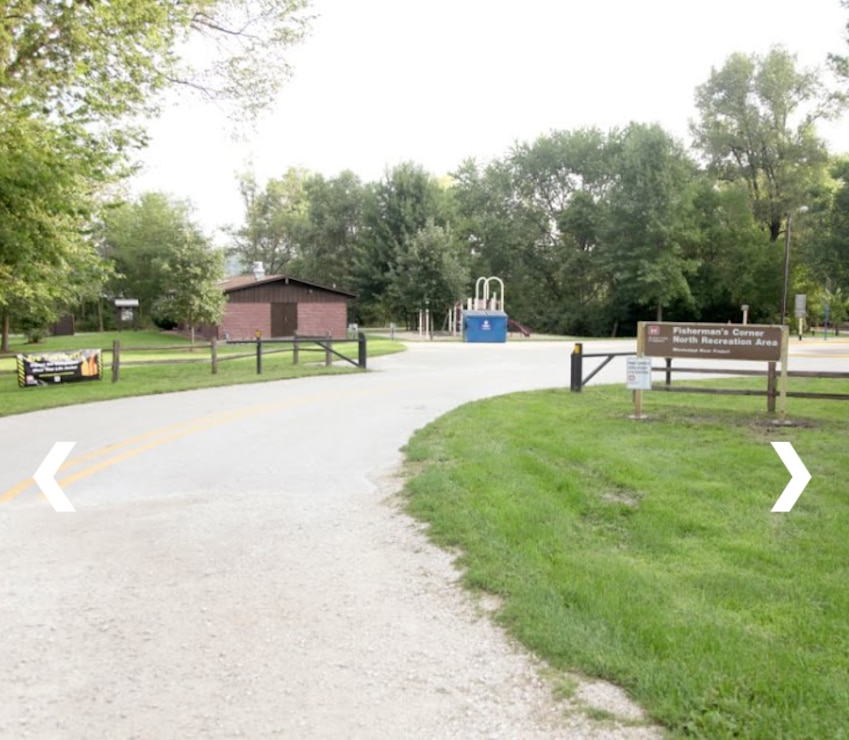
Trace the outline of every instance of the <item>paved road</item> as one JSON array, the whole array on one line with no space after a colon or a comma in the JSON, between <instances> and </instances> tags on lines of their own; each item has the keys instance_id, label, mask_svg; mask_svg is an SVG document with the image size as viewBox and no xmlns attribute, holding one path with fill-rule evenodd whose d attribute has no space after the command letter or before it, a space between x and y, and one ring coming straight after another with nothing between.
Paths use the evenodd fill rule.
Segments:
<instances>
[{"instance_id":1,"label":"paved road","mask_svg":"<svg viewBox=\"0 0 849 740\"><path fill-rule=\"evenodd\" d=\"M458 587L449 556L428 545L419 528L384 500L399 485L390 476L401 461L400 449L414 430L466 401L512 391L568 385L570 343L514 342L505 345L413 344L409 352L375 360L370 374L297 380L114 401L0 419L0 637L0 737L449 737L652 736L651 727L615 728L590 722L580 706L602 707L624 717L640 716L611 686L582 684L572 705L555 704L533 661L512 646ZM57 515L27 481L53 443L64 439L77 443L59 478L78 513ZM623 382L625 360L619 359L597 376L597 382ZM584 349L632 349L633 343L598 342ZM828 361L846 367L844 355Z\"/></svg>"}]
</instances>

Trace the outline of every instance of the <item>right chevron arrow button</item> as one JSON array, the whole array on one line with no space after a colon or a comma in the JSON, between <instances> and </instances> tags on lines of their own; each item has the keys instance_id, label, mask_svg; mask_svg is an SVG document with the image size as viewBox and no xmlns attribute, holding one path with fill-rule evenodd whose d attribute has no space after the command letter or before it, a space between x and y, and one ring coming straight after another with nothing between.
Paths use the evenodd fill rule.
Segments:
<instances>
[{"instance_id":1,"label":"right chevron arrow button","mask_svg":"<svg viewBox=\"0 0 849 740\"><path fill-rule=\"evenodd\" d=\"M791 479L776 502L771 511L775 513L785 513L790 512L812 477L790 442L772 442L771 444L791 475Z\"/></svg>"}]
</instances>

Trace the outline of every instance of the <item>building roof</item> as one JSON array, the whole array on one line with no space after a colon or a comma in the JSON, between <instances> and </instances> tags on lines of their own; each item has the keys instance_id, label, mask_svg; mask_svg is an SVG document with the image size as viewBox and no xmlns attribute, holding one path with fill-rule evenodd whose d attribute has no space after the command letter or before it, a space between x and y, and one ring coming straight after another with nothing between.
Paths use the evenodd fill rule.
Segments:
<instances>
[{"instance_id":1,"label":"building roof","mask_svg":"<svg viewBox=\"0 0 849 740\"><path fill-rule=\"evenodd\" d=\"M357 294L286 275L267 275L259 280L252 274L229 277L219 283L225 294L230 293L259 285L263 285L282 281L286 284L293 283L340 295L350 298L356 298Z\"/></svg>"}]
</instances>

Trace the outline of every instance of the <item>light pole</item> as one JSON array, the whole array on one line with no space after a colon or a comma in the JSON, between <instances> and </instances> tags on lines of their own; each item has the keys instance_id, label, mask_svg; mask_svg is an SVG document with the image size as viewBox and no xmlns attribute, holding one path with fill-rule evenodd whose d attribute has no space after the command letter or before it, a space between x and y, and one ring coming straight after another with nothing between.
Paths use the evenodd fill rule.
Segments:
<instances>
[{"instance_id":1,"label":"light pole","mask_svg":"<svg viewBox=\"0 0 849 740\"><path fill-rule=\"evenodd\" d=\"M787 215L787 223L785 231L784 261L783 289L781 323L783 325L786 323L787 309L787 302L789 282L790 250L791 231L794 213L791 210ZM808 210L807 206L800 206L796 212L803 213Z\"/></svg>"}]
</instances>

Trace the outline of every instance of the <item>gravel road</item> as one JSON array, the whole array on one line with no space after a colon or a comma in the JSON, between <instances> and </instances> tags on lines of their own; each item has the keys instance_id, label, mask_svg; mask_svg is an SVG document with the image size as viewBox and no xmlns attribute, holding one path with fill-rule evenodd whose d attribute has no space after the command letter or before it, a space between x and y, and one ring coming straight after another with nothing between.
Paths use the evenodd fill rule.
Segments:
<instances>
[{"instance_id":1,"label":"gravel road","mask_svg":"<svg viewBox=\"0 0 849 740\"><path fill-rule=\"evenodd\" d=\"M369 374L305 379L124 400L1 418L0 513L0 667L0 737L87 738L289 737L294 738L647 738L661 735L618 688L578 678L572 698L555 700L550 673L492 624L489 601L478 601L460 588L451 556L428 543L421 526L400 512L396 499L400 449L415 429L466 401L511 391L567 385L570 343L511 342L506 345L414 344L408 353L378 359ZM55 441L76 441L69 467L57 476L78 511L57 515L32 487L12 496L7 493L30 476ZM621 382L624 370L615 363L605 373Z\"/></svg>"}]
</instances>

